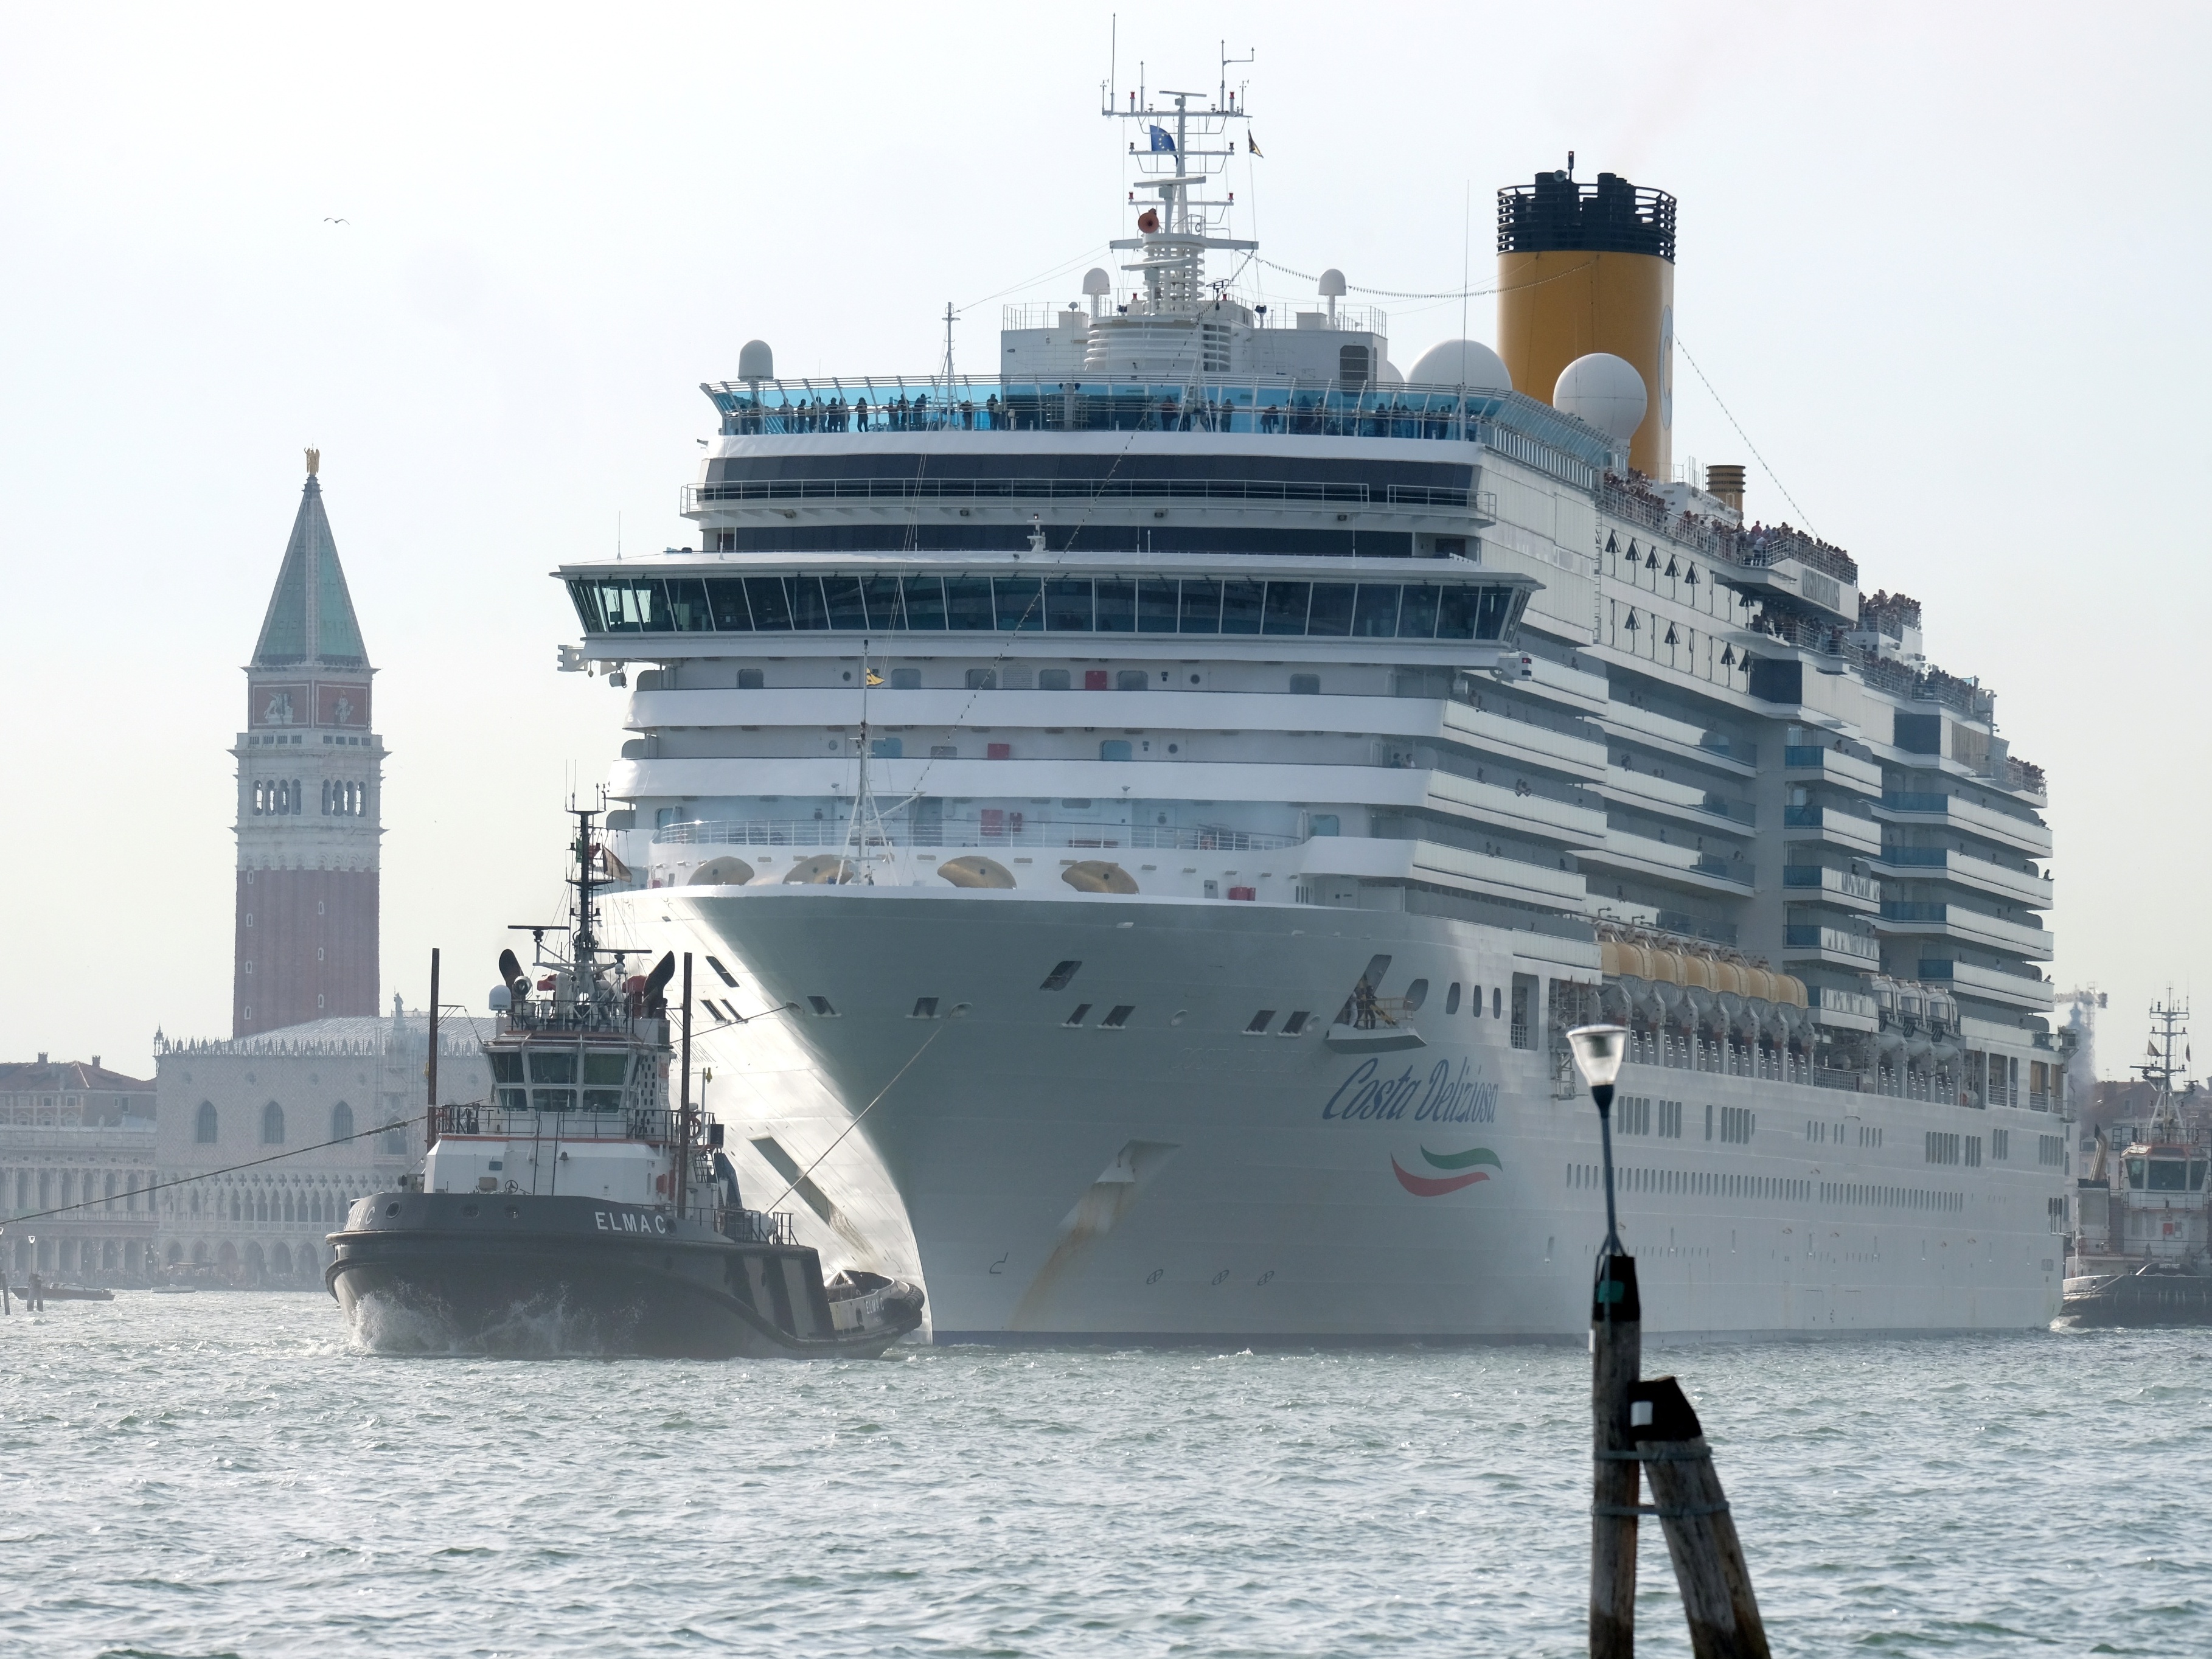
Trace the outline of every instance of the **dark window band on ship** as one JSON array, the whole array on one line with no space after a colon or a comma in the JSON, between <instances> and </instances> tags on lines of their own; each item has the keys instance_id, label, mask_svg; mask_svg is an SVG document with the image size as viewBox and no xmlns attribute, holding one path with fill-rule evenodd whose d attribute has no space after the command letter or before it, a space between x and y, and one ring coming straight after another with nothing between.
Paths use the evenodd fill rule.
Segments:
<instances>
[{"instance_id":1,"label":"dark window band on ship","mask_svg":"<svg viewBox=\"0 0 2212 1659\"><path fill-rule=\"evenodd\" d=\"M1003 632L1500 641L1511 637L1529 589L1504 583L1328 582L1232 578L1112 577L1051 578L968 575L807 575L736 577L607 577L571 580L569 589L584 629L592 634L805 632Z\"/></svg>"}]
</instances>

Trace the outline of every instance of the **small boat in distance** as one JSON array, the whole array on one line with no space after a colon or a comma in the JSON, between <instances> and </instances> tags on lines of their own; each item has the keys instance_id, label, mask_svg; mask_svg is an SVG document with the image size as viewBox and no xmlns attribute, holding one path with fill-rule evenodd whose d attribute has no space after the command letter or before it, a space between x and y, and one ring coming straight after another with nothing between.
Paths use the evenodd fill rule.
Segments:
<instances>
[{"instance_id":1,"label":"small boat in distance","mask_svg":"<svg viewBox=\"0 0 2212 1659\"><path fill-rule=\"evenodd\" d=\"M359 1199L337 1233L325 1282L368 1346L699 1358L873 1358L921 1322L922 1291L878 1274L848 1272L825 1285L817 1250L795 1242L789 1216L745 1208L719 1125L692 1107L688 1085L689 975L684 988L683 1085L670 1100L674 1053L667 994L677 961L666 954L649 975L628 975L622 952L602 950L595 927L596 812L574 808L574 926L567 956L546 955L540 929L537 979L502 951L494 1034L484 1044L493 1085L489 1100L430 1106L423 1167L394 1189Z\"/></svg>"}]
</instances>

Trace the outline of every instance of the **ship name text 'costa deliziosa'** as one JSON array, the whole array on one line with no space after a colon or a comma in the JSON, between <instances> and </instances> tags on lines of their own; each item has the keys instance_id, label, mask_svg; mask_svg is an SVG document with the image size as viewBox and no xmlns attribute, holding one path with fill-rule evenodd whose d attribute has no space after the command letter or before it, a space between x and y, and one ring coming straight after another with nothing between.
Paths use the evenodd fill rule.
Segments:
<instances>
[{"instance_id":1,"label":"ship name text 'costa deliziosa'","mask_svg":"<svg viewBox=\"0 0 2212 1659\"><path fill-rule=\"evenodd\" d=\"M2052 1037L2045 780L1996 734L1992 693L1926 660L1917 603L1863 586L1844 550L1746 513L1743 468L1674 462L1674 198L1613 175L1550 172L1498 193L1496 348L1452 339L1395 368L1386 320L1330 269L1309 309L1255 303L1223 172L1251 143L1238 91L1108 94L1130 182L1110 259L1070 302L1008 307L991 373L782 380L758 340L708 393L720 422L682 501L696 546L561 568L584 629L562 665L599 673L627 696L605 861L610 933L702 961L702 1081L753 1201L781 1193L825 1263L923 1283L935 1340L1444 1339L1577 1332L1603 1219L1596 1117L1576 1085L1562 1034L1594 1018L1632 1028L1616 1115L1622 1237L1643 1261L1653 1323L1693 1332L2028 1328L2057 1312L2066 1164L2063 1040Z\"/></svg>"}]
</instances>

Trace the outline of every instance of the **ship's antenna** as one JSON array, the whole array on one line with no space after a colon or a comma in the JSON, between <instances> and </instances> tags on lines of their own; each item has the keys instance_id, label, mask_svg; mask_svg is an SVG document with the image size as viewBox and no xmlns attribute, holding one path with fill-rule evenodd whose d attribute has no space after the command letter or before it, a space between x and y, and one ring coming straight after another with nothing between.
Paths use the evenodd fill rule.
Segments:
<instances>
[{"instance_id":1,"label":"ship's antenna","mask_svg":"<svg viewBox=\"0 0 2212 1659\"><path fill-rule=\"evenodd\" d=\"M597 947L591 868L592 820L598 809L572 805L568 809L578 822L574 846L576 860L577 920L571 969L577 980L578 994L589 998L593 986Z\"/></svg>"},{"instance_id":2,"label":"ship's antenna","mask_svg":"<svg viewBox=\"0 0 2212 1659\"><path fill-rule=\"evenodd\" d=\"M2176 1002L2169 985L2166 1001L2153 1006L2150 1014L2155 1025L2147 1061L2131 1066L2160 1091L2153 1121L2160 1127L2153 1133L2175 1133L2172 1126L2179 1121L2174 1103L2174 1077L2187 1066L2176 1066L2173 1053L2177 1037L2186 1039L2189 1031L2183 1023L2190 1016L2188 1005Z\"/></svg>"},{"instance_id":3,"label":"ship's antenna","mask_svg":"<svg viewBox=\"0 0 2212 1659\"><path fill-rule=\"evenodd\" d=\"M1463 184L1463 234L1461 342L1464 343L1468 337L1468 290L1471 286L1471 179ZM1457 404L1458 436L1463 441L1466 436L1466 403L1467 353L1463 343L1459 353L1460 372Z\"/></svg>"},{"instance_id":4,"label":"ship's antenna","mask_svg":"<svg viewBox=\"0 0 2212 1659\"><path fill-rule=\"evenodd\" d=\"M945 339L944 362L944 374L945 387L944 395L948 405L953 398L954 374L953 331L956 313L952 302L948 301L945 312Z\"/></svg>"},{"instance_id":5,"label":"ship's antenna","mask_svg":"<svg viewBox=\"0 0 2212 1659\"><path fill-rule=\"evenodd\" d=\"M1220 41L1220 82L1216 108L1225 112L1231 106L1226 88L1226 69L1231 66L1256 62L1256 46L1242 58L1232 58L1226 53L1225 38Z\"/></svg>"}]
</instances>

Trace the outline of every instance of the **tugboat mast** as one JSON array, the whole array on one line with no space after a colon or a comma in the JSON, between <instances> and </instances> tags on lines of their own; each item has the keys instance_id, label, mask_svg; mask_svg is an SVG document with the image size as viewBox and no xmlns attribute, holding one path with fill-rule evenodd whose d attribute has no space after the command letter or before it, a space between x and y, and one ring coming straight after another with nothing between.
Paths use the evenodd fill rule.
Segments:
<instances>
[{"instance_id":1,"label":"tugboat mast","mask_svg":"<svg viewBox=\"0 0 2212 1659\"><path fill-rule=\"evenodd\" d=\"M2185 1044L2189 1033L2185 1023L2191 1012L2186 1003L2175 1003L2169 986L2166 1001L2154 1005L2149 1012L2154 1027L2146 1060L2130 1067L2158 1090L2158 1101L2154 1111L2155 1120L2161 1123L2176 1116L2174 1079L2187 1070L2187 1048L2184 1046L2182 1061L2176 1063L2177 1038Z\"/></svg>"}]
</instances>

